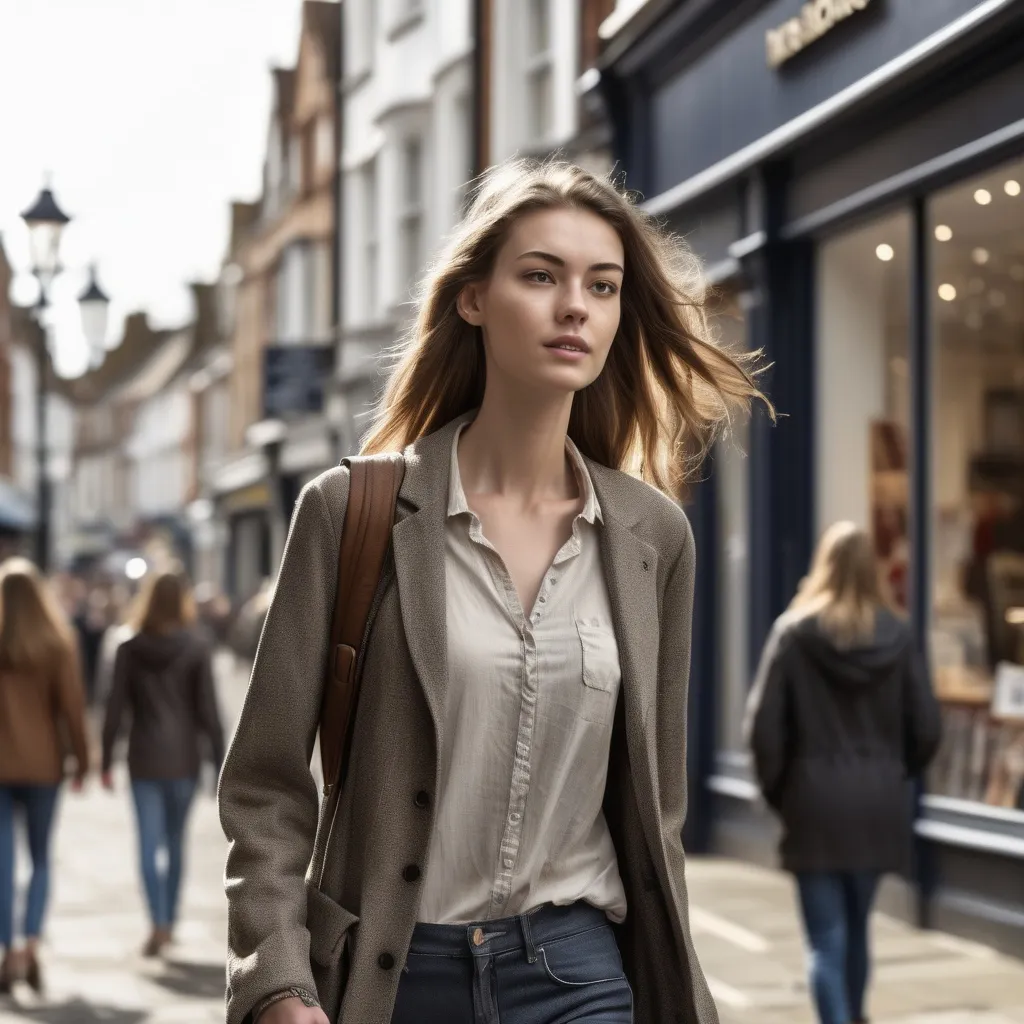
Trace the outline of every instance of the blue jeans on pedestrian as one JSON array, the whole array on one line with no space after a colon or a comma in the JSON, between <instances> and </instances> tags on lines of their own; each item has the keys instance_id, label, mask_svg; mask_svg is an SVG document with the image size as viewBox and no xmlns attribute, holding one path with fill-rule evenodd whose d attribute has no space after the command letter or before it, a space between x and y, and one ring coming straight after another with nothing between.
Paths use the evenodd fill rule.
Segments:
<instances>
[{"instance_id":1,"label":"blue jeans on pedestrian","mask_svg":"<svg viewBox=\"0 0 1024 1024\"><path fill-rule=\"evenodd\" d=\"M399 986L391 1024L531 1024L570 1020L577 1024L633 1024L633 1000L614 934L604 913L582 901L562 908L547 904L528 914L466 925L416 924Z\"/></svg>"},{"instance_id":2,"label":"blue jeans on pedestrian","mask_svg":"<svg viewBox=\"0 0 1024 1024\"><path fill-rule=\"evenodd\" d=\"M3 784L0 788L0 947L10 949L15 935L14 920L15 843L14 830L15 809L20 808L24 815L32 867L31 879L25 908L24 935L25 939L37 939L40 935L48 897L50 877L49 858L50 839L59 792L59 785Z\"/></svg>"},{"instance_id":3,"label":"blue jeans on pedestrian","mask_svg":"<svg viewBox=\"0 0 1024 1024\"><path fill-rule=\"evenodd\" d=\"M183 850L187 818L197 785L196 778L133 780L131 784L137 819L142 877L153 928L169 929L175 923L183 868ZM165 851L166 861L164 871L158 864L159 851Z\"/></svg>"},{"instance_id":4,"label":"blue jeans on pedestrian","mask_svg":"<svg viewBox=\"0 0 1024 1024\"><path fill-rule=\"evenodd\" d=\"M865 1020L864 1003L870 968L869 941L869 919L879 880L877 872L803 872L796 875L809 953L810 984L821 1024L847 1024Z\"/></svg>"}]
</instances>

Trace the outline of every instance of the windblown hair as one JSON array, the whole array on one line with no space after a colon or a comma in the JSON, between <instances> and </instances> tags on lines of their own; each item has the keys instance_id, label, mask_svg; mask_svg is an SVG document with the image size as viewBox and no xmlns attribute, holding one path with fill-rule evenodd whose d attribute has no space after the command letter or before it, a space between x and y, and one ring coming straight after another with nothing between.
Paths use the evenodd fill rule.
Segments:
<instances>
[{"instance_id":1,"label":"windblown hair","mask_svg":"<svg viewBox=\"0 0 1024 1024\"><path fill-rule=\"evenodd\" d=\"M873 637L878 610L890 607L881 585L878 565L871 539L865 531L851 522L842 521L829 526L819 542L809 572L802 582L790 606L794 611L818 618L822 627L840 647L850 647L869 642Z\"/></svg>"},{"instance_id":2,"label":"windblown hair","mask_svg":"<svg viewBox=\"0 0 1024 1024\"><path fill-rule=\"evenodd\" d=\"M0 670L36 675L48 675L70 664L77 665L77 651L70 626L58 602L50 592L46 582L33 564L24 558L15 557L6 560L0 567Z\"/></svg>"},{"instance_id":3,"label":"windblown hair","mask_svg":"<svg viewBox=\"0 0 1024 1024\"><path fill-rule=\"evenodd\" d=\"M626 274L621 294L621 317L618 332L600 377L574 396L568 433L582 453L602 465L634 473L672 497L679 497L687 479L699 465L720 428L758 397L773 411L755 383L757 354L726 353L713 339L699 261L679 238L669 234L635 204L636 197L579 167L559 161L540 162L516 159L488 170L476 184L471 207L421 287L418 315L398 354L397 362L379 405L375 424L362 449L367 454L399 450L481 404L485 385L485 358L480 329L465 322L457 312L457 298L467 285L487 279L513 223L521 216L540 210L567 208L593 211L616 230L624 245Z\"/></svg>"},{"instance_id":4,"label":"windblown hair","mask_svg":"<svg viewBox=\"0 0 1024 1024\"><path fill-rule=\"evenodd\" d=\"M136 632L155 635L166 635L187 628L196 621L196 611L190 585L182 573L173 571L154 573L145 582L130 622Z\"/></svg>"}]
</instances>

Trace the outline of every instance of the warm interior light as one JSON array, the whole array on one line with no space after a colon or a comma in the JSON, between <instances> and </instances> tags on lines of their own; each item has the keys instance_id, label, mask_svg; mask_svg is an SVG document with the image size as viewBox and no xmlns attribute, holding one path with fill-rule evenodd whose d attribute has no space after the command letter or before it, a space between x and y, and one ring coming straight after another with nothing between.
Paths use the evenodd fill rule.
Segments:
<instances>
[{"instance_id":1,"label":"warm interior light","mask_svg":"<svg viewBox=\"0 0 1024 1024\"><path fill-rule=\"evenodd\" d=\"M989 304L994 308L1002 308L1006 303L1006 296L1004 292L994 289L988 293Z\"/></svg>"},{"instance_id":2,"label":"warm interior light","mask_svg":"<svg viewBox=\"0 0 1024 1024\"><path fill-rule=\"evenodd\" d=\"M938 289L938 294L941 299L945 301L950 302L956 298L957 292L955 287L949 283L942 283Z\"/></svg>"},{"instance_id":3,"label":"warm interior light","mask_svg":"<svg viewBox=\"0 0 1024 1024\"><path fill-rule=\"evenodd\" d=\"M952 240L953 234L952 229L947 225L941 224L936 226L934 233L936 239L941 242L946 242Z\"/></svg>"},{"instance_id":4,"label":"warm interior light","mask_svg":"<svg viewBox=\"0 0 1024 1024\"><path fill-rule=\"evenodd\" d=\"M980 205L987 205L991 203L992 199L991 193L986 189L982 188L977 190L974 194L975 201Z\"/></svg>"},{"instance_id":5,"label":"warm interior light","mask_svg":"<svg viewBox=\"0 0 1024 1024\"><path fill-rule=\"evenodd\" d=\"M1012 280L1016 282L1024 282L1024 265L1020 264L1013 264L1009 269L1009 274Z\"/></svg>"},{"instance_id":6,"label":"warm interior light","mask_svg":"<svg viewBox=\"0 0 1024 1024\"><path fill-rule=\"evenodd\" d=\"M1024 624L1024 607L1009 607L1005 613L1005 619L1008 624L1017 625Z\"/></svg>"},{"instance_id":7,"label":"warm interior light","mask_svg":"<svg viewBox=\"0 0 1024 1024\"><path fill-rule=\"evenodd\" d=\"M965 317L965 322L968 328L975 331L980 330L983 324L983 318L980 312L972 311Z\"/></svg>"},{"instance_id":8,"label":"warm interior light","mask_svg":"<svg viewBox=\"0 0 1024 1024\"><path fill-rule=\"evenodd\" d=\"M894 257L894 249L889 245L885 243L880 243L876 249L876 255L878 259L884 262L891 261Z\"/></svg>"},{"instance_id":9,"label":"warm interior light","mask_svg":"<svg viewBox=\"0 0 1024 1024\"><path fill-rule=\"evenodd\" d=\"M983 265L989 262L990 255L988 250L982 247L977 247L972 252L972 258L975 263L979 265Z\"/></svg>"},{"instance_id":10,"label":"warm interior light","mask_svg":"<svg viewBox=\"0 0 1024 1024\"><path fill-rule=\"evenodd\" d=\"M1018 181L1011 179L1005 182L1004 186L1004 190L1007 195L1013 197L1018 197L1021 193L1021 186Z\"/></svg>"},{"instance_id":11,"label":"warm interior light","mask_svg":"<svg viewBox=\"0 0 1024 1024\"><path fill-rule=\"evenodd\" d=\"M968 290L971 295L981 295L985 290L985 283L983 279L976 277L970 280L968 284Z\"/></svg>"}]
</instances>

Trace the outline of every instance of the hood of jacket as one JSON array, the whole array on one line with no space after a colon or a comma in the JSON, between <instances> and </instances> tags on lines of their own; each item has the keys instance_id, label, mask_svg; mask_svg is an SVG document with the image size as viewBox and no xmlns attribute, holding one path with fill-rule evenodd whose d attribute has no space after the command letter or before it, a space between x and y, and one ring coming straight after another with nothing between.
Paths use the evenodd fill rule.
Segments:
<instances>
[{"instance_id":1,"label":"hood of jacket","mask_svg":"<svg viewBox=\"0 0 1024 1024\"><path fill-rule=\"evenodd\" d=\"M153 670L162 671L181 660L187 658L196 652L198 641L187 629L164 635L139 633L126 642L134 659L141 665Z\"/></svg>"},{"instance_id":2,"label":"hood of jacket","mask_svg":"<svg viewBox=\"0 0 1024 1024\"><path fill-rule=\"evenodd\" d=\"M853 647L840 647L830 635L825 632L816 616L803 620L794 628L794 638L809 658L829 681L843 686L866 687L884 683L903 665L911 642L911 635L906 625L892 613L884 610L876 616L875 633L870 642Z\"/></svg>"}]
</instances>

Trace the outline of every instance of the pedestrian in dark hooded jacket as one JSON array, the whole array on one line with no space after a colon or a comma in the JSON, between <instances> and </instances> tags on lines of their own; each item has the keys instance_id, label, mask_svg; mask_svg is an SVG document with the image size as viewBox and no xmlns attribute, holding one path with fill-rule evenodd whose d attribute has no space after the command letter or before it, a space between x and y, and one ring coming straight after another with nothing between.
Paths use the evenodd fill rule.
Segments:
<instances>
[{"instance_id":1,"label":"pedestrian in dark hooded jacket","mask_svg":"<svg viewBox=\"0 0 1024 1024\"><path fill-rule=\"evenodd\" d=\"M913 778L922 772L934 755L939 739L939 711L907 626L885 603L870 537L852 523L837 523L823 535L809 572L787 612L777 620L766 643L748 708L747 733L762 794L783 822L782 866L795 875L809 951L811 987L821 1024L858 1024L865 1021L864 1001L870 969L868 922L878 882L884 873L908 871L912 847Z\"/></svg>"},{"instance_id":2,"label":"pedestrian in dark hooded jacket","mask_svg":"<svg viewBox=\"0 0 1024 1024\"><path fill-rule=\"evenodd\" d=\"M111 772L114 750L126 710L131 719L128 749L128 765L138 826L142 878L152 923L152 932L142 951L148 956L157 956L171 940L179 902L187 818L197 786L202 758L201 740L204 736L218 774L224 753L224 742L214 689L210 649L192 630L195 616L188 584L178 573L165 573L155 576L143 592L136 624L137 633L118 647L103 733L103 785L113 788ZM165 871L158 866L158 851L166 850Z\"/></svg>"}]
</instances>

